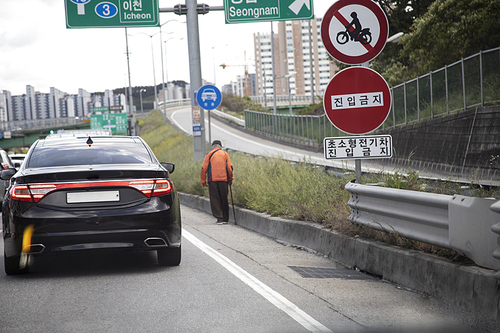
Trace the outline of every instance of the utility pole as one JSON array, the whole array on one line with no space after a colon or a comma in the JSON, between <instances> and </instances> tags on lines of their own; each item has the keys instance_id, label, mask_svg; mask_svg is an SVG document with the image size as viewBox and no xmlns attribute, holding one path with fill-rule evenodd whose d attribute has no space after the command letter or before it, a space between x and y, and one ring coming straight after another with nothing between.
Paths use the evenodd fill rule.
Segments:
<instances>
[{"instance_id":1,"label":"utility pole","mask_svg":"<svg viewBox=\"0 0 500 333\"><path fill-rule=\"evenodd\" d=\"M187 11L186 16L188 43L190 74L191 99L192 113L197 108L195 94L202 86L201 65L198 19L197 6L197 0L186 0L186 5ZM203 160L205 156L206 152L205 127L204 112L201 112L200 122L201 126L201 136L193 136L194 156L194 160Z\"/></svg>"},{"instance_id":2,"label":"utility pole","mask_svg":"<svg viewBox=\"0 0 500 333\"><path fill-rule=\"evenodd\" d=\"M192 120L195 115L195 110L200 110L200 107L196 105L195 93L202 87L201 64L198 18L198 14L205 14L212 10L224 10L224 6L209 6L205 4L198 5L196 0L186 0L185 5L179 4L174 6L174 8L160 8L160 12L173 12L178 15L186 15L186 19L188 40L188 46L190 70L191 101L192 113ZM194 160L203 160L207 152L205 134L205 128L204 113L200 112L201 135L193 133Z\"/></svg>"},{"instance_id":3,"label":"utility pole","mask_svg":"<svg viewBox=\"0 0 500 333\"><path fill-rule=\"evenodd\" d=\"M135 134L135 115L133 111L133 102L132 89L131 82L130 65L129 58L128 39L127 28L125 28L126 45L127 63L128 69L129 89L129 113L131 116L131 126L130 133L133 137Z\"/></svg>"}]
</instances>

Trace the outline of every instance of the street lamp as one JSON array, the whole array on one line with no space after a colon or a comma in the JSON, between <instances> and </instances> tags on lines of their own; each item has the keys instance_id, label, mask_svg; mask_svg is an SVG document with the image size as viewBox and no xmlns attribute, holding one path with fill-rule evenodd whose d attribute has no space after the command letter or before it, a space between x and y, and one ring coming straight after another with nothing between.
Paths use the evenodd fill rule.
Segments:
<instances>
[{"instance_id":1,"label":"street lamp","mask_svg":"<svg viewBox=\"0 0 500 333\"><path fill-rule=\"evenodd\" d=\"M403 32L399 32L392 36L387 39L387 42L390 43L398 43L402 38L404 34Z\"/></svg>"},{"instance_id":2,"label":"street lamp","mask_svg":"<svg viewBox=\"0 0 500 333\"><path fill-rule=\"evenodd\" d=\"M158 106L157 88L156 81L154 59L153 38L158 32L154 34L150 35L143 32L140 33L143 34L151 38L151 47L152 61L153 69L154 87L154 96L155 94L154 103L154 108L155 110Z\"/></svg>"},{"instance_id":3,"label":"street lamp","mask_svg":"<svg viewBox=\"0 0 500 333\"><path fill-rule=\"evenodd\" d=\"M143 107L142 92L146 92L146 89L141 89L140 92L140 99L141 109L141 113L143 113L144 112Z\"/></svg>"},{"instance_id":4,"label":"street lamp","mask_svg":"<svg viewBox=\"0 0 500 333\"><path fill-rule=\"evenodd\" d=\"M266 78L266 72L264 68L263 71L264 87L263 91L264 89L264 100L265 108L267 111L267 90L266 92L267 87Z\"/></svg>"},{"instance_id":5,"label":"street lamp","mask_svg":"<svg viewBox=\"0 0 500 333\"><path fill-rule=\"evenodd\" d=\"M164 41L165 45L165 70L167 85L167 89L168 87L168 74L167 57L167 47L166 43L171 40L174 39L182 40L185 38L172 37Z\"/></svg>"},{"instance_id":6,"label":"street lamp","mask_svg":"<svg viewBox=\"0 0 500 333\"><path fill-rule=\"evenodd\" d=\"M294 76L298 73L294 71L290 71L289 74L285 75L286 79L287 77L288 100L289 98L289 111L290 117L292 114L291 98L290 85L290 77Z\"/></svg>"},{"instance_id":7,"label":"street lamp","mask_svg":"<svg viewBox=\"0 0 500 333\"><path fill-rule=\"evenodd\" d=\"M225 45L220 44L218 45L216 45L212 47L213 63L214 80L214 84L216 87L216 73L215 58L215 54L214 49L217 47L222 46L226 47L229 45L227 44L223 44Z\"/></svg>"},{"instance_id":8,"label":"street lamp","mask_svg":"<svg viewBox=\"0 0 500 333\"><path fill-rule=\"evenodd\" d=\"M162 73L162 82L163 102L163 108L166 113L165 105L166 101L165 90L165 74L163 56L163 45L162 40L163 42L162 33L162 26L165 25L170 22L174 22L185 23L185 22L180 21L173 19L174 20L169 20L159 26L160 30L159 32L160 34L160 43L161 53ZM167 34L172 34L173 32L169 33ZM167 83L168 85L168 81L167 79Z\"/></svg>"}]
</instances>

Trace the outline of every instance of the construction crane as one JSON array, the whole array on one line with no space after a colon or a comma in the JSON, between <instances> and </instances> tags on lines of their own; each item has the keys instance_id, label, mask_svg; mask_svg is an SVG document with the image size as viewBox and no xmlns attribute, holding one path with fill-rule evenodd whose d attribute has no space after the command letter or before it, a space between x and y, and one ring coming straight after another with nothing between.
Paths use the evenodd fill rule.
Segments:
<instances>
[{"instance_id":1,"label":"construction crane","mask_svg":"<svg viewBox=\"0 0 500 333\"><path fill-rule=\"evenodd\" d=\"M245 53L245 65L227 65L224 63L219 66L222 67L224 69L227 67L244 67L245 72L244 81L244 95L247 96L251 96L251 91L250 78L248 70L248 67L246 59L246 50Z\"/></svg>"},{"instance_id":2,"label":"construction crane","mask_svg":"<svg viewBox=\"0 0 500 333\"><path fill-rule=\"evenodd\" d=\"M222 67L224 69L227 67L243 67L245 68L244 85L244 95L247 96L251 96L250 76L249 75L248 70L248 66L246 65L228 65L224 63L218 66Z\"/></svg>"}]
</instances>

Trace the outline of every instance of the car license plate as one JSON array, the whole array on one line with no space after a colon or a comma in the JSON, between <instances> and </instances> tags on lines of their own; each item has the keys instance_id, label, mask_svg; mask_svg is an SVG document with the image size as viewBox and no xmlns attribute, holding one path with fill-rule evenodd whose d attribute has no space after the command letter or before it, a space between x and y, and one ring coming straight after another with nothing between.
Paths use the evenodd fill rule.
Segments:
<instances>
[{"instance_id":1,"label":"car license plate","mask_svg":"<svg viewBox=\"0 0 500 333\"><path fill-rule=\"evenodd\" d=\"M91 191L89 192L77 192L67 193L67 203L83 203L104 202L116 202L120 200L119 191Z\"/></svg>"}]
</instances>

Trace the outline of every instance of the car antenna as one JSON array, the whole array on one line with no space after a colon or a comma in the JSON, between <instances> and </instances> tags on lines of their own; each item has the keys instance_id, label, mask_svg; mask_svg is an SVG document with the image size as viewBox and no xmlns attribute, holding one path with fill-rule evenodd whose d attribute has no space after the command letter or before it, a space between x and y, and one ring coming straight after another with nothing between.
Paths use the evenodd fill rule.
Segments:
<instances>
[{"instance_id":1,"label":"car antenna","mask_svg":"<svg viewBox=\"0 0 500 333\"><path fill-rule=\"evenodd\" d=\"M93 142L90 136L89 136L87 141L85 142L87 143L90 148L91 146L93 143Z\"/></svg>"}]
</instances>

